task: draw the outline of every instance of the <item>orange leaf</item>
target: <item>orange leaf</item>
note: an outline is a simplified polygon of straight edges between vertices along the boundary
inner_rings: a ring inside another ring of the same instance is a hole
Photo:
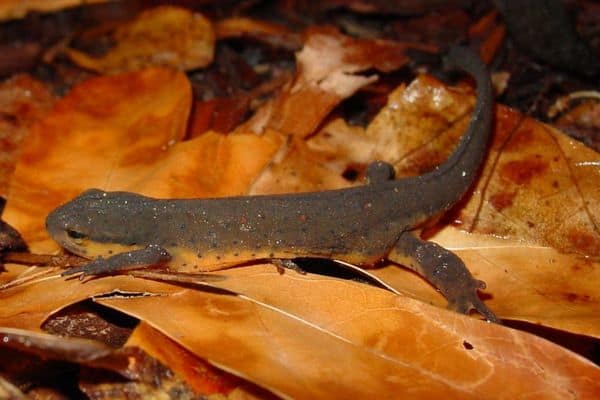
[[[53,111],[44,119],[34,126],[26,143],[12,181],[11,194],[3,217],[16,227],[36,252],[53,251],[58,247],[49,240],[44,228],[45,217],[49,211],[90,187],[97,187],[109,190],[130,190],[157,197],[211,197],[245,193],[257,174],[262,170],[278,149],[282,140],[276,132],[268,132],[261,137],[241,132],[227,136],[209,132],[192,140],[180,142],[185,133],[191,98],[189,82],[182,73],[158,69],[148,69],[140,72],[92,79],[75,88],[69,95],[59,101]]]
[[[0,151],[2,155],[0,159],[0,196],[7,197],[9,181],[17,162],[21,144],[26,136],[31,125],[45,114],[53,105],[54,99],[48,89],[41,83],[25,75],[16,75],[0,84],[0,107],[3,116],[0,120]]]
[[[174,372],[184,378],[189,385],[199,394],[227,393],[232,391],[243,383],[239,379],[227,373],[217,369],[203,360],[197,357],[145,323],[141,323],[135,329],[127,341],[126,346],[130,346],[139,347],[151,356],[155,358]]]
[[[336,398],[374,396],[380,398],[398,397],[427,398],[443,395],[454,398],[478,398],[515,397],[533,394],[549,398],[561,398],[570,392],[584,398],[599,390],[600,369],[568,351],[535,336],[432,307],[383,290],[356,283],[309,274],[301,275],[291,271],[281,275],[271,265],[231,269],[227,279],[210,285],[243,293],[242,297],[219,295],[181,288],[165,298],[98,299],[100,303],[117,309],[146,321],[197,354],[285,397]],[[155,313],[155,307],[167,308],[170,313]]]
[[[377,80],[377,75],[364,76],[357,73],[373,68],[387,73],[402,66],[409,60],[404,51],[411,45],[381,40],[366,40],[356,39],[343,35],[332,29],[316,29],[308,32],[303,48],[297,55],[298,72],[291,86],[282,92],[279,97],[262,108],[245,126],[256,132],[260,132],[267,127],[302,138],[311,134],[335,106],[361,88]]]
[[[598,169],[593,167],[600,156],[588,148],[563,136],[546,125],[527,119],[515,130],[521,115],[502,106],[497,106],[494,145],[474,192],[460,208],[465,227],[479,212],[475,232],[469,235],[450,227],[428,238],[456,251],[476,277],[486,282],[487,303],[501,318],[524,320],[595,337],[600,335],[598,319],[600,267],[594,259],[582,259],[578,254],[560,254],[566,250],[573,249],[590,256],[595,256],[595,247],[600,241],[594,230],[594,215],[599,215]],[[395,164],[398,176],[417,175],[432,169],[446,158],[466,128],[473,100],[468,89],[449,88],[424,75],[405,87],[400,87],[390,94],[388,103],[364,131],[357,127],[350,128],[341,120],[334,120],[306,142],[307,146],[296,146],[278,163],[273,164],[253,187],[253,193],[272,193],[291,189],[303,191],[345,186],[354,183],[341,177],[348,168],[355,168],[358,173],[370,161],[378,158]],[[400,291],[418,299],[444,307],[447,301],[414,273],[395,267],[371,271]],[[486,177],[493,171],[501,170],[516,157],[562,164],[542,174],[531,168],[509,170],[511,179],[528,180],[517,184],[494,172],[488,184]],[[515,190],[511,204],[502,204],[505,209],[499,210],[500,201],[488,192]],[[507,137],[515,141],[522,136],[530,139],[504,153]],[[558,188],[554,188],[554,181],[561,182]]]

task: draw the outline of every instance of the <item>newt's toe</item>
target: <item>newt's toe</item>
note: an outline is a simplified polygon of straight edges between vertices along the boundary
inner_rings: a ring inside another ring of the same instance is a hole
[[[476,288],[468,294],[466,293],[454,299],[448,305],[450,309],[463,314],[468,314],[472,310],[474,310],[484,317],[487,322],[499,323],[499,319],[497,317],[481,300],[477,295]],[[485,283],[481,281],[476,281],[478,284],[477,289],[485,289]]]

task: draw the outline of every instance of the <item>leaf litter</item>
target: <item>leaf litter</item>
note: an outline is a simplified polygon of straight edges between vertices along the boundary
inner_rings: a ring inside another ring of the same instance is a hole
[[[134,191],[157,197],[204,197],[329,189],[361,183],[343,174],[353,165],[359,178],[362,167],[375,158],[393,162],[399,176],[419,175],[443,160],[465,128],[474,99],[468,87],[450,88],[425,75],[391,93],[387,104],[366,128],[350,127],[343,119],[326,120],[336,105],[377,80],[377,75],[356,75],[360,71],[391,71],[407,63],[402,44],[348,38],[333,29],[309,31],[297,60],[300,67],[290,84],[229,135],[197,131],[189,141],[186,132],[192,100],[189,82],[183,73],[158,68],[94,78],[77,86],[31,127],[13,174],[4,218],[21,232],[34,252],[55,253],[59,248],[47,238],[43,224],[46,213],[88,187]],[[558,399],[575,393],[584,399],[598,392],[598,367],[561,347],[527,333],[489,324],[443,310],[444,299],[416,275],[395,266],[370,271],[397,289],[401,295],[338,278],[287,271],[281,276],[272,265],[256,265],[217,272],[224,278],[216,281],[173,271],[140,272],[85,281],[60,278],[56,269],[46,272],[48,279],[2,290],[1,326],[37,331],[58,310],[88,298],[144,321],[134,332],[157,328],[156,340],[165,335],[195,355],[284,397],[393,396],[431,397],[449,393],[462,398],[512,398],[526,394]],[[598,227],[597,153],[566,138],[552,128],[498,104],[493,149],[474,193],[443,224],[423,234],[458,253],[476,277],[487,282],[484,299],[502,318],[528,321],[598,338]],[[270,35],[277,28],[233,20],[228,27]],[[27,272],[22,266],[9,265],[1,277],[3,284]],[[197,290],[198,285],[227,291],[223,294]],[[367,56],[369,48],[382,50],[380,58]],[[120,299],[117,293],[141,294]]]

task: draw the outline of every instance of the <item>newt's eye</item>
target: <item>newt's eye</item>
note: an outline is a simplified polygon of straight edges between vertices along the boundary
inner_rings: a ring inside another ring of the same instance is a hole
[[[82,239],[86,238],[86,235],[80,232],[74,230],[68,229],[67,228],[66,232],[69,238],[74,239]]]

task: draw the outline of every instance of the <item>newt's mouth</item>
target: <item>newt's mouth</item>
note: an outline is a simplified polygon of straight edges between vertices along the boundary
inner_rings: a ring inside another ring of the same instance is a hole
[[[56,241],[59,245],[67,250],[72,253],[80,256],[88,258],[88,253],[86,244],[90,240],[83,238],[72,238],[72,236],[68,230],[60,229],[47,228],[48,232],[54,241]]]
[[[49,213],[46,219],[46,229],[52,239],[64,248],[73,253],[82,257],[86,257],[87,252],[86,248],[87,236],[76,230],[66,228],[63,213],[60,212],[62,208],[59,208]]]

